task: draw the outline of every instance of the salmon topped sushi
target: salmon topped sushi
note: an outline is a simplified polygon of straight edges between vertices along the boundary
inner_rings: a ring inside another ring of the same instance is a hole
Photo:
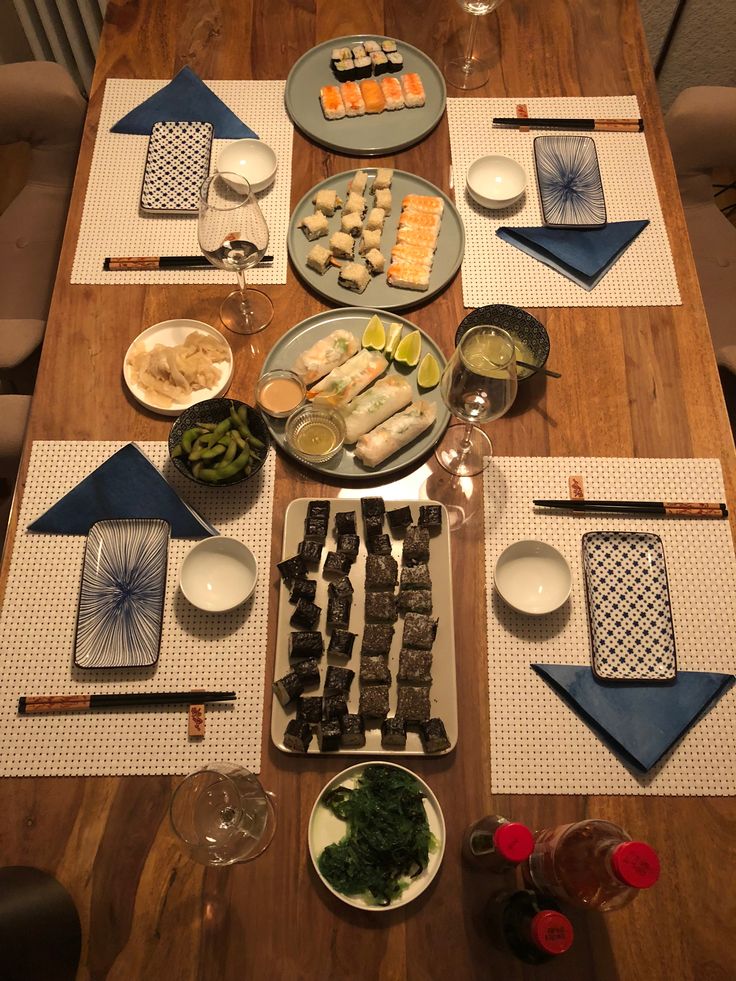
[[[323,114],[327,120],[332,120],[344,118],[346,114],[346,109],[338,86],[325,86],[320,89],[320,98]]]
[[[402,202],[402,210],[411,210],[439,216],[441,218],[444,208],[444,202],[440,197],[436,196],[410,194],[405,196]]]
[[[398,243],[391,250],[391,259],[393,264],[400,261],[431,267],[434,257],[433,249],[423,246],[404,243]]]
[[[382,113],[386,107],[386,101],[379,82],[372,78],[360,81],[361,94],[364,100],[367,113]]]
[[[440,215],[418,211],[411,209],[406,209],[400,214],[398,228],[406,227],[426,229],[438,233],[441,221]]]
[[[424,106],[426,99],[424,87],[419,74],[415,73],[406,73],[400,77],[406,105],[409,108],[415,108]]]
[[[348,117],[361,116],[365,114],[366,109],[359,85],[354,81],[344,82],[340,87],[340,91],[345,108],[345,112]]]
[[[434,251],[437,245],[437,234],[427,230],[407,227],[398,229],[396,238],[397,243],[418,246],[430,249]]]
[[[396,110],[403,109],[405,104],[403,93],[398,79],[392,76],[385,76],[380,79],[380,84],[386,103],[387,110]]]

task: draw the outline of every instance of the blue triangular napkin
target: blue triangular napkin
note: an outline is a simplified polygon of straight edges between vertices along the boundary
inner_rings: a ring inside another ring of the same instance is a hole
[[[601,682],[596,680],[590,667],[545,664],[531,664],[532,668],[551,685],[568,705],[573,708],[598,735],[639,769],[645,772],[652,768],[661,758],[736,681],[733,675],[705,672],[679,672],[674,683],[663,685]]]
[[[197,515],[180,497],[137,446],[131,443],[123,447],[82,481],[28,527],[29,531],[51,534],[86,535],[93,524],[99,520],[122,518],[161,518],[170,522],[172,538],[203,538],[219,534],[216,529]]]
[[[214,138],[219,139],[259,138],[257,134],[238,118],[198,77],[190,68],[185,66],[172,81],[127,114],[111,128],[111,132],[141,135],[150,135],[154,122],[165,121],[195,121],[212,123],[214,130]]]
[[[634,221],[611,222],[599,229],[562,229],[539,227],[499,227],[496,232],[500,238],[554,269],[588,291],[593,289],[645,227],[650,223],[647,219]]]

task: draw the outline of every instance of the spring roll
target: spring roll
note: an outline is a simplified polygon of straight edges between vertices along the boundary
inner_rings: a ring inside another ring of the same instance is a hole
[[[299,355],[294,363],[293,371],[303,379],[305,385],[309,385],[321,378],[335,368],[349,360],[359,350],[359,343],[356,337],[348,331],[343,329],[338,329]]]
[[[420,399],[407,408],[391,417],[371,431],[359,438],[356,444],[355,455],[368,467],[375,467],[419,436],[433,424],[436,418],[436,406],[428,401]]]
[[[386,370],[388,363],[382,354],[364,348],[347,361],[334,369],[315,386],[306,393],[308,397],[318,402],[327,402],[335,406],[344,406],[356,395],[362,391]]]
[[[393,375],[378,380],[372,387],[351,401],[343,410],[346,426],[345,444],[355,443],[358,438],[371,430],[410,403],[413,396],[412,386],[403,378]]]

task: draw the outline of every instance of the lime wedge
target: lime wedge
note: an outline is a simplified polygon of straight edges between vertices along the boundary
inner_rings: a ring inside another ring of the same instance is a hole
[[[386,358],[390,361],[393,359],[396,349],[400,341],[403,325],[399,323],[391,323],[388,330],[387,339],[383,351]]]
[[[421,334],[417,329],[410,333],[401,339],[395,351],[394,360],[412,367],[418,364],[421,352]]]
[[[386,341],[386,336],[384,327],[382,322],[377,315],[373,315],[368,322],[364,331],[362,338],[362,344],[363,348],[368,348],[380,351],[382,350]]]
[[[418,386],[425,389],[429,389],[434,387],[439,383],[440,377],[440,371],[438,363],[434,356],[429,352],[422,360],[418,370],[417,379]]]

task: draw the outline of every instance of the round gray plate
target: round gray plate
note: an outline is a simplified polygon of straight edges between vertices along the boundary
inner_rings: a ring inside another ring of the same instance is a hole
[[[286,108],[296,126],[319,144],[329,149],[359,157],[388,154],[404,149],[422,140],[438,123],[445,109],[446,93],[444,78],[432,59],[411,45],[396,39],[397,46],[404,59],[404,70],[396,76],[409,72],[419,72],[425,89],[426,101],[422,108],[399,110],[329,121],[323,116],[319,95],[322,86],[338,83],[331,68],[331,53],[333,48],[354,45],[369,40],[381,41],[387,39],[377,35],[351,35],[330,40],[311,49],[296,62],[289,73],[285,89]]]
[[[385,274],[374,276],[362,295],[338,285],[338,269],[332,266],[322,275],[307,267],[305,258],[315,243],[308,241],[298,224],[302,218],[314,213],[313,199],[321,189],[334,189],[344,202],[347,197],[347,186],[357,170],[351,170],[331,176],[315,186],[300,200],[291,217],[287,238],[289,254],[297,272],[306,284],[324,298],[339,305],[349,303],[354,306],[377,307],[386,310],[400,310],[422,303],[445,287],[459,269],[464,255],[465,241],[464,226],[454,204],[443,192],[423,178],[398,170],[394,171],[392,186],[392,214],[386,218],[381,238],[381,250],[388,266],[391,250],[395,244],[402,199],[408,194],[440,196],[445,204],[439,238],[428,289],[424,292],[397,288],[388,285]],[[329,235],[315,242],[328,248],[328,237],[340,229],[342,211],[338,210],[329,221]],[[369,176],[366,193],[368,211],[373,206],[374,198],[368,191],[377,168],[368,167],[363,169]],[[355,257],[357,262],[363,262],[357,251],[360,239],[356,239]]]
[[[439,385],[427,391],[418,389],[416,379],[418,367],[411,369],[391,362],[385,375],[400,374],[408,380],[414,391],[414,400],[420,397],[436,405],[437,417],[433,426],[416,440],[386,460],[382,466],[370,469],[354,458],[352,446],[344,448],[336,456],[322,464],[307,464],[299,460],[302,465],[321,473],[340,477],[346,481],[361,480],[389,475],[414,464],[439,442],[449,422],[450,414],[441,398]],[[277,368],[291,369],[298,355],[337,329],[349,329],[359,341],[371,315],[378,314],[387,329],[390,322],[401,322],[404,327],[404,335],[418,326],[402,317],[389,314],[385,310],[368,308],[342,308],[317,314],[294,326],[273,347],[263,365],[262,373]],[[285,420],[276,420],[264,414],[264,418],[275,441],[283,451],[296,459],[285,440]],[[422,355],[432,353],[443,371],[447,360],[434,341],[422,330]]]

